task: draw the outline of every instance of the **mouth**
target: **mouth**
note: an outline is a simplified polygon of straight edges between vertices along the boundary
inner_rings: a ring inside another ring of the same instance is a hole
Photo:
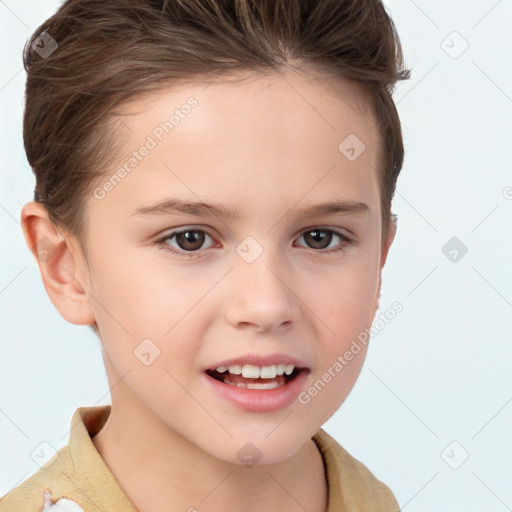
[[[217,397],[243,411],[253,413],[272,413],[292,405],[297,400],[297,396],[306,385],[308,377],[312,370],[306,366],[305,362],[285,354],[274,353],[265,355],[250,353],[219,362],[214,366],[203,370],[203,374],[207,384]]]
[[[297,378],[300,374],[309,372],[308,368],[301,368],[290,365],[275,365],[268,367],[260,367],[248,365],[240,366],[238,365],[233,367],[219,367],[215,369],[209,369],[204,371],[208,376],[222,383],[233,387],[257,390],[263,390],[279,388],[288,384]]]

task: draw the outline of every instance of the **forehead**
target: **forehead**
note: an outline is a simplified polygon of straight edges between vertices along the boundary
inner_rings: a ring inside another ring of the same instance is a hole
[[[319,76],[314,78],[293,72],[270,74],[266,76],[244,75],[220,78],[212,81],[180,83],[140,96],[122,107],[116,137],[122,141],[122,147],[113,164],[98,183],[105,183],[124,167],[122,180],[116,179],[99,208],[115,207],[119,215],[129,215],[149,199],[164,199],[167,193],[179,191],[183,197],[213,200],[225,199],[235,208],[251,207],[248,197],[254,200],[254,207],[262,207],[262,198],[269,206],[277,201],[288,207],[303,197],[309,202],[331,190],[336,191],[350,199],[371,202],[378,198],[376,174],[380,148],[380,139],[370,107],[364,95],[351,82],[330,80]]]
[[[277,130],[286,125],[290,137],[299,138],[303,135],[322,135],[336,141],[348,131],[357,135],[371,146],[377,146],[379,141],[375,128],[375,121],[368,95],[354,81],[335,79],[331,74],[313,71],[300,73],[292,69],[285,72],[267,72],[263,75],[245,72],[200,81],[188,79],[179,80],[158,90],[139,95],[118,109],[123,115],[117,119],[119,135],[132,147],[138,143],[142,134],[154,134],[157,139],[166,138],[168,142],[193,131],[196,137],[205,136],[203,142],[207,143],[206,132],[220,140],[222,132],[233,139],[244,138],[246,134],[267,132],[269,136],[283,134]],[[193,100],[197,104],[191,109],[186,105]],[[244,139],[245,145],[250,145],[250,140]],[[173,137],[166,137],[171,129]],[[214,131],[210,130],[215,126],[219,128]]]

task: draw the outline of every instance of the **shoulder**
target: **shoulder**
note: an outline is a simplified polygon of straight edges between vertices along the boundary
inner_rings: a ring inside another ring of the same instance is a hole
[[[400,508],[394,495],[390,488],[376,477],[365,465],[354,457],[323,429],[319,429],[313,438],[323,456],[328,481],[330,496],[336,501],[336,505],[343,505],[347,510],[354,511],[377,512],[399,512]]]
[[[83,508],[73,499],[63,496],[65,489],[69,489],[69,484],[74,478],[74,469],[68,445],[60,450],[34,474],[0,498],[0,512],[40,512],[66,510],[66,512],[83,512]]]

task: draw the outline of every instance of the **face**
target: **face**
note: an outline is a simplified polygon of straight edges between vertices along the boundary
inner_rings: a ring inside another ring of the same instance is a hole
[[[121,401],[136,401],[163,429],[218,459],[239,464],[242,460],[239,450],[249,442],[260,452],[260,463],[276,463],[294,454],[341,405],[357,380],[366,352],[365,346],[340,370],[336,363],[373,320],[378,301],[383,253],[377,172],[380,140],[371,115],[348,84],[314,80],[290,73],[240,82],[212,82],[157,92],[127,106],[120,132],[125,144],[115,165],[94,191],[87,204],[87,274],[90,303],[102,342],[111,385],[123,378],[112,390],[113,407]],[[224,367],[246,365],[243,375],[222,371]],[[249,380],[263,367],[260,381]],[[270,377],[285,364],[283,376]],[[217,207],[195,206],[191,203],[203,203]],[[328,203],[338,207],[317,208]]]

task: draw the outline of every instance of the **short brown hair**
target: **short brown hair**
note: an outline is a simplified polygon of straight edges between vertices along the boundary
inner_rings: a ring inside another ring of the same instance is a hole
[[[67,0],[58,11],[38,28],[24,47],[24,61],[27,77],[24,122],[24,141],[27,157],[36,177],[34,200],[43,204],[53,222],[77,237],[83,246],[85,202],[95,183],[115,156],[115,137],[109,121],[114,108],[141,93],[159,89],[169,84],[232,74],[241,71],[264,74],[270,71],[279,71],[291,65],[306,73],[318,74],[324,71],[330,76],[355,82],[367,94],[382,135],[383,148],[378,169],[384,240],[391,217],[391,203],[404,154],[400,121],[392,96],[396,82],[409,77],[409,70],[404,68],[401,46],[395,27],[380,0]],[[48,34],[59,44],[52,54],[45,57],[34,48],[42,32]]]

